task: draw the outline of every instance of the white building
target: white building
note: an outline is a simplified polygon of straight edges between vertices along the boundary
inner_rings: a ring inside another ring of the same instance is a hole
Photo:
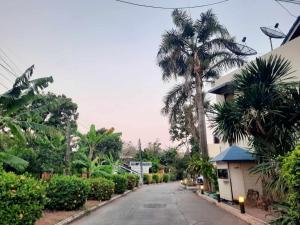
[[[140,174],[141,173],[141,169],[140,162],[131,161],[129,164],[130,169]],[[149,173],[150,168],[152,167],[152,163],[150,162],[142,162],[143,172],[143,174],[145,174]]]

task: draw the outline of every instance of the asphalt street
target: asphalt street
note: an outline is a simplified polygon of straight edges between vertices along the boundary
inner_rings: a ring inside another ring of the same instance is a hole
[[[246,225],[246,223],[214,205],[202,199],[191,191],[183,189],[179,183],[166,183],[168,184],[148,185],[150,186],[145,185],[140,189],[97,210],[75,222],[71,225]]]

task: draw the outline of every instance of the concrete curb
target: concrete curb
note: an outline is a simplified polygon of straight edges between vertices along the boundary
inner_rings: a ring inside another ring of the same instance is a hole
[[[241,215],[240,210],[239,210],[221,202],[217,202],[217,200],[211,198],[198,192],[196,192],[197,195],[203,199],[219,207],[235,216],[251,225],[268,225],[268,223],[262,220],[252,216],[246,213]]]
[[[111,203],[116,200],[123,197],[132,192],[135,191],[140,188],[140,187],[138,188],[133,189],[135,190],[129,190],[120,195],[115,196],[113,197],[109,200],[102,202],[101,202],[97,205],[90,208],[82,211],[71,216],[55,224],[56,225],[65,225],[69,224],[74,221],[79,219],[86,215],[87,215],[96,210],[106,205]]]

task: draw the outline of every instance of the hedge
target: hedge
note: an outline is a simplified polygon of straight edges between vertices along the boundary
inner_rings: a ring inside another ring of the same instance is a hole
[[[136,188],[136,176],[132,174],[126,174],[125,177],[127,178],[128,182],[127,189],[129,190],[133,190],[134,188],[135,186]]]
[[[27,225],[32,225],[41,217],[44,206],[46,202],[45,189],[45,185],[41,182],[29,177],[23,175],[19,176],[12,173],[7,173],[3,171],[0,171],[0,224]]]
[[[138,187],[139,185],[140,180],[140,176],[135,174],[134,177],[135,175],[135,186]]]
[[[115,184],[115,193],[117,194],[121,194],[125,192],[128,186],[128,182],[127,178],[123,175],[114,174],[112,177],[112,179]]]
[[[168,174],[163,174],[163,182],[167,183],[168,182],[170,181],[170,175]]]
[[[300,218],[300,142],[296,147],[296,149],[292,151],[286,156],[283,159],[281,171],[281,176],[284,180],[286,183],[288,190],[287,194],[287,198],[288,208],[284,215],[282,215],[281,219],[280,217],[278,222],[281,224],[299,224]],[[285,221],[287,223],[282,223]]]
[[[77,177],[73,176],[53,176],[49,182],[46,190],[47,194],[46,195],[49,200],[46,206],[47,209],[58,210],[73,210],[78,209],[84,205],[88,196],[89,190],[89,186],[87,182]]]
[[[152,178],[153,183],[159,183],[159,175],[158,174],[154,174],[153,173]]]
[[[152,182],[152,175],[150,174],[144,174],[143,179],[144,184],[151,184]]]
[[[106,201],[104,200],[109,200],[114,192],[114,189],[115,185],[113,181],[103,178],[90,178],[92,179],[88,179],[87,182],[89,185],[90,190],[88,195],[88,199]]]

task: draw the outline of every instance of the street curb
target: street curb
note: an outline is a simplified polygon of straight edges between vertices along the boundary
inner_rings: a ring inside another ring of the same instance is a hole
[[[228,205],[211,198],[198,192],[196,192],[197,195],[203,199],[211,203],[216,205],[217,207],[221,208],[229,213],[230,213],[235,216],[251,225],[268,225],[268,223],[250,215],[246,213],[241,215],[240,210],[234,208]]]
[[[134,191],[135,191],[140,188],[140,187],[138,188],[133,189],[135,190],[129,190],[125,192],[122,194],[115,196],[109,200],[102,202],[101,202],[97,205],[90,208],[82,211],[71,216],[55,224],[56,225],[65,225],[69,224],[74,221],[79,219],[88,214],[89,214],[94,211],[108,204],[112,203],[112,202],[125,196]]]

